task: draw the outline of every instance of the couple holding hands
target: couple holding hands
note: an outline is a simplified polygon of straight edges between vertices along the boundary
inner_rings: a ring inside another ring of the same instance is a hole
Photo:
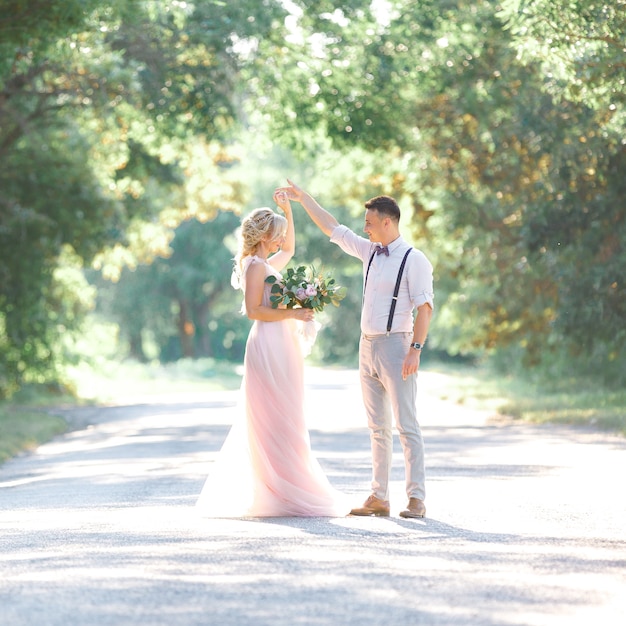
[[[399,515],[406,518],[422,518],[425,514],[424,444],[417,416],[417,373],[433,310],[433,274],[431,264],[422,252],[413,248],[400,236],[400,209],[394,198],[378,196],[365,202],[365,239],[340,223],[302,188],[289,181],[289,185],[275,190],[274,199],[284,216],[269,209],[256,209],[243,220],[234,271],[244,295],[243,311],[254,322],[247,339],[242,384],[243,415],[234,423],[212,467],[196,506],[202,515],[211,517],[366,516],[390,516],[389,487],[392,459],[394,422],[403,448],[408,505]],[[274,308],[268,276],[278,279],[295,252],[295,234],[290,203],[299,202],[315,224],[336,244],[363,263],[364,282],[359,353],[359,369],[363,400],[371,441],[372,463],[371,493],[362,505],[351,509],[345,503],[345,496],[332,487],[311,450],[304,409],[304,358],[298,334],[298,321],[311,321],[315,312],[309,308]]]

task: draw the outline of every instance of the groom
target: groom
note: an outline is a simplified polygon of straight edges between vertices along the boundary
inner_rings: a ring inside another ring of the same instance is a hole
[[[406,518],[423,518],[426,511],[424,503],[425,494],[424,445],[416,413],[416,377],[433,310],[433,285],[432,266],[423,253],[411,247],[401,236],[399,230],[400,210],[395,200],[387,196],[375,197],[366,202],[364,231],[370,239],[362,238],[341,224],[311,196],[289,180],[289,186],[277,190],[287,193],[290,200],[300,202],[315,224],[347,253],[360,259],[364,266],[364,291],[361,318],[361,336],[359,350],[359,367],[363,399],[370,431],[373,467],[372,478],[372,492],[361,507],[352,509],[351,514],[362,516],[386,516],[390,515],[389,488],[393,446],[392,413],[404,453],[406,486],[408,505],[399,515]]]

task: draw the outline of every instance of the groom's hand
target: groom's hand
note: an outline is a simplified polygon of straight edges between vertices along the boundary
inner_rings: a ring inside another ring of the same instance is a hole
[[[285,187],[278,188],[275,192],[285,192],[289,200],[299,202],[307,213],[322,232],[330,237],[333,231],[339,224],[335,217],[321,207],[315,199],[308,193],[287,178],[289,185]]]
[[[294,183],[291,180],[287,179],[289,186],[283,187],[276,189],[276,193],[285,193],[288,199],[294,201],[302,203],[303,197],[305,193],[303,189],[302,189]]]
[[[404,381],[410,376],[417,373],[419,368],[420,360],[420,351],[414,350],[412,347],[407,354],[404,360],[402,368],[402,375]]]

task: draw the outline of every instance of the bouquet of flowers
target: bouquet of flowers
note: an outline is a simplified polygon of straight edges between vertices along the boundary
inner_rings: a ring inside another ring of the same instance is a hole
[[[290,309],[296,307],[311,308],[321,312],[328,303],[338,307],[340,302],[345,296],[345,288],[338,286],[333,278],[316,271],[313,267],[300,266],[296,269],[291,268],[287,269],[283,279],[279,280],[274,276],[267,277],[266,282],[272,285],[270,300],[273,308],[277,308],[281,305]]]

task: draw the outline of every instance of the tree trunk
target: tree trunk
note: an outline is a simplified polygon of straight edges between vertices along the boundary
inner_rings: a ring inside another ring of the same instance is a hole
[[[200,356],[207,357],[213,356],[213,351],[211,346],[209,329],[208,328],[208,320],[210,308],[211,298],[196,307],[196,312],[195,310],[196,317],[199,327],[199,344]]]
[[[184,358],[195,358],[194,342],[195,330],[195,326],[189,316],[189,307],[187,301],[181,299],[179,302],[179,311],[178,328],[182,354]]]
[[[141,331],[135,333],[131,333],[129,337],[129,348],[131,356],[138,361],[142,363],[146,363],[147,359],[144,352],[142,340]]]

